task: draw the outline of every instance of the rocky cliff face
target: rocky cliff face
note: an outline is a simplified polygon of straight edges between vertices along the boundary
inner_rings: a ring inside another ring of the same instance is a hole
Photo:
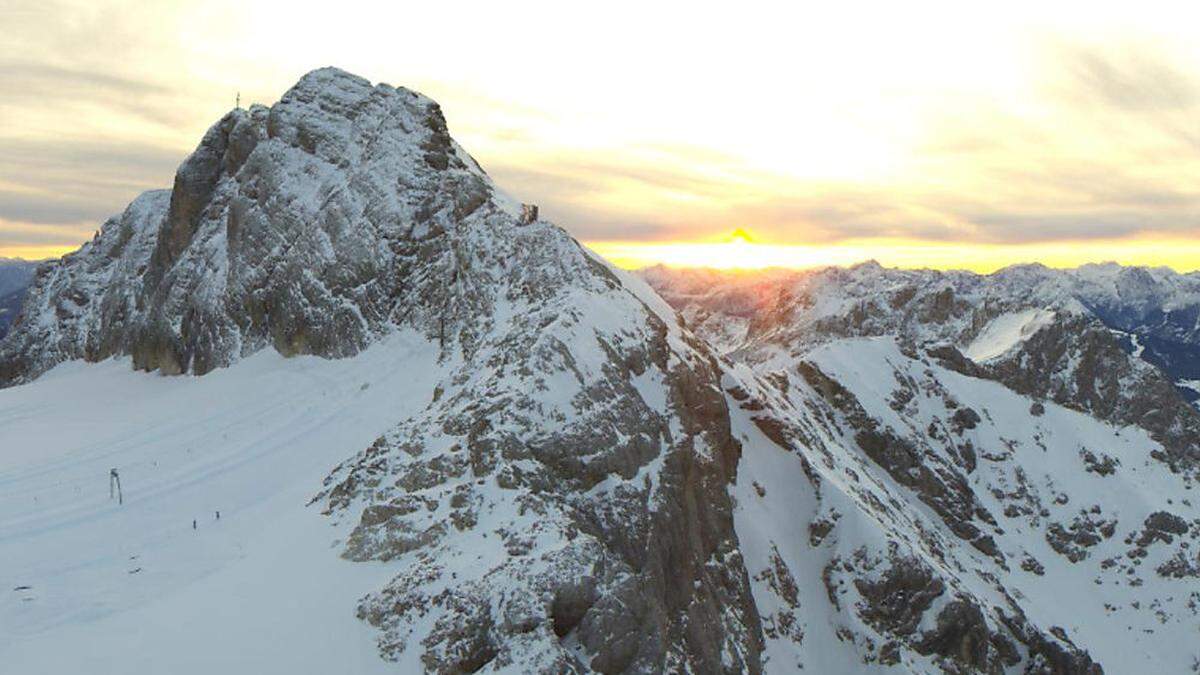
[[[359,616],[380,629],[380,652],[403,672],[477,672],[759,672],[762,636],[734,526],[728,486],[735,480],[741,443],[732,436],[717,360],[642,283],[610,268],[557,228],[499,192],[484,171],[451,139],[437,104],[414,92],[371,83],[339,70],[310,72],[274,106],[232,111],[212,127],[178,171],[173,190],[145,193],[79,251],[40,268],[16,330],[0,345],[0,379],[9,384],[27,381],[64,360],[130,356],[134,368],[200,375],[267,347],[282,353],[350,357],[383,334],[414,331],[438,347],[442,379],[427,407],[336,468],[317,500],[331,518],[356,522],[342,555],[353,561],[385,561],[397,571],[392,582],[360,601]]]

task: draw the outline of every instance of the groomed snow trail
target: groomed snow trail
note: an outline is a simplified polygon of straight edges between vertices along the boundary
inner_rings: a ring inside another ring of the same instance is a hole
[[[344,562],[336,544],[344,534],[307,503],[331,468],[370,443],[385,429],[429,403],[437,379],[436,350],[420,339],[397,334],[352,359],[284,358],[269,350],[203,377],[166,377],[132,371],[127,360],[64,364],[34,383],[0,391],[0,658],[5,673],[265,673],[390,672],[374,646],[374,631],[354,616],[357,599],[396,573],[386,565]],[[109,469],[119,469],[125,504],[109,499]]]

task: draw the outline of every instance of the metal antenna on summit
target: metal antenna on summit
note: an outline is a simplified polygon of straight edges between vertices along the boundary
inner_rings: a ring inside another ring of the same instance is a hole
[[[113,497],[115,491],[115,496],[118,498],[119,504],[123,504],[123,495],[121,490],[121,486],[119,474],[117,468],[112,468],[110,471],[110,501]]]

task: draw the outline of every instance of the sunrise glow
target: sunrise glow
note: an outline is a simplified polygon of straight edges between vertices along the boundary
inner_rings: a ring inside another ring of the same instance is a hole
[[[579,22],[578,9],[548,2],[393,5],[346,0],[337,12],[309,11],[278,0],[255,2],[171,0],[117,11],[79,0],[51,3],[17,0],[2,12],[0,127],[0,256],[47,257],[74,250],[142,190],[171,187],[176,168],[211,124],[238,103],[271,105],[305,71],[332,64],[378,81],[419,90],[440,102],[454,135],[503,189],[622,266],[699,265],[724,268],[807,267],[872,259],[903,266],[989,270],[1021,261],[1063,266],[1107,260],[1200,269],[1200,154],[1196,150],[1195,120],[1200,119],[1200,10],[1187,4],[1151,1],[1132,6],[1020,1],[987,9],[936,0],[898,5],[790,5],[752,0],[733,11],[712,11],[687,3],[615,3]],[[455,26],[453,49],[440,31],[397,27]],[[753,234],[751,240],[727,240],[737,227]]]
[[[812,268],[836,265],[849,265],[873,259],[886,266],[907,268],[960,269],[989,273],[1006,266],[1035,261],[1050,267],[1069,268],[1092,262],[1116,262],[1128,265],[1167,266],[1181,272],[1200,271],[1200,241],[1185,239],[1166,240],[1142,239],[1081,243],[1065,242],[1014,246],[924,242],[908,240],[851,240],[825,245],[806,245],[763,243],[742,238],[729,237],[723,240],[704,242],[657,242],[603,241],[589,242],[589,246],[619,266],[634,269],[660,264],[676,268],[699,267],[718,269]]]

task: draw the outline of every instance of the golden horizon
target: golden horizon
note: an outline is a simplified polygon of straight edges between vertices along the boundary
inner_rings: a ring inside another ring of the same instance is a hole
[[[912,269],[963,270],[986,274],[1014,265],[1038,263],[1052,268],[1068,269],[1087,264],[1114,263],[1128,266],[1167,267],[1181,274],[1200,271],[1200,240],[1139,238],[1088,242],[1049,242],[1037,244],[971,244],[898,239],[862,239],[823,244],[787,244],[760,242],[747,230],[739,228],[720,240],[659,242],[606,240],[580,242],[620,268],[634,270],[660,265],[667,267],[752,272],[773,269],[802,270],[833,266],[848,266],[872,260],[888,268]],[[0,247],[0,258],[15,258],[33,261],[56,259],[78,250],[78,246]]]
[[[810,269],[829,266],[848,266],[872,260],[886,267],[910,269],[966,270],[986,274],[1014,265],[1037,263],[1053,268],[1074,268],[1085,264],[1114,263],[1128,266],[1167,267],[1179,273],[1200,272],[1200,240],[1183,238],[1167,239],[1138,238],[1084,242],[1050,242],[1030,244],[976,244],[898,239],[862,239],[815,245],[766,243],[737,237],[721,241],[678,241],[656,242],[626,241],[588,241],[583,243],[620,268],[637,269],[658,265],[674,268],[704,268],[721,270]]]

